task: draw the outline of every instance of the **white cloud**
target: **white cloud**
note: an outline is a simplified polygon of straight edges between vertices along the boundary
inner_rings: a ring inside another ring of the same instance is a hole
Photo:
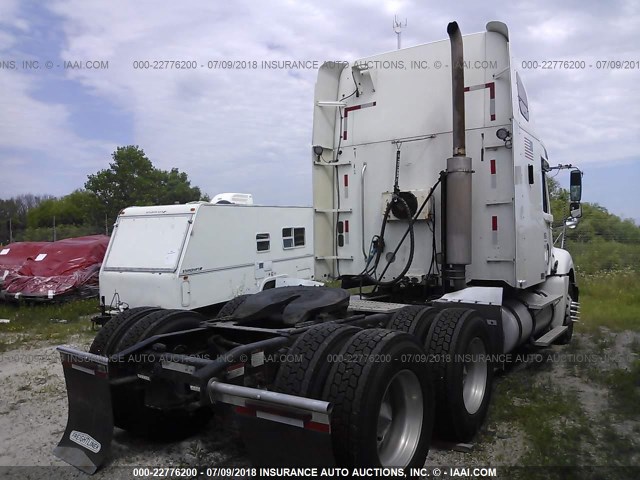
[[[47,79],[36,72],[26,73],[17,65],[16,69],[0,69],[0,104],[2,111],[0,118],[0,148],[3,153],[0,158],[3,178],[0,195],[6,197],[25,192],[64,194],[83,185],[87,169],[95,171],[104,164],[104,158],[115,146],[99,139],[87,139],[77,135],[71,118],[71,105],[43,100],[36,93]],[[19,2],[11,0],[0,3],[0,60],[14,61],[19,65],[22,60],[16,53],[24,54],[20,41],[21,35],[29,32],[31,28]]]
[[[577,30],[575,23],[572,21],[567,21],[556,18],[552,18],[537,24],[532,25],[527,28],[527,32],[533,41],[540,41],[546,43],[556,44],[564,42],[572,36]]]
[[[32,93],[36,86],[38,78],[10,71],[2,73],[2,88],[0,88],[0,105],[3,105],[3,114],[0,118],[0,147],[15,154],[2,156],[3,179],[8,177],[11,181],[3,181],[1,195],[5,197],[26,192],[62,195],[83,185],[87,171],[95,171],[104,165],[104,159],[115,146],[99,140],[85,139],[75,134],[69,118],[70,112],[66,105],[42,102],[33,98]]]
[[[485,22],[497,16],[485,5],[471,2],[452,8],[427,3],[391,0],[375,6],[363,0],[315,2],[272,1],[268,8],[247,2],[190,2],[172,5],[149,1],[127,2],[88,2],[80,0],[59,0],[50,7],[65,34],[60,56],[66,59],[109,60],[109,71],[68,71],[67,76],[89,92],[116,105],[132,120],[134,139],[160,168],[177,167],[188,173],[193,182],[212,195],[223,190],[251,191],[259,202],[309,203],[311,196],[309,154],[315,71],[255,70],[135,70],[131,64],[137,60],[194,60],[203,65],[209,60],[348,60],[395,48],[395,36],[391,28],[394,13],[409,23],[403,34],[404,46],[446,38],[446,22],[458,19],[464,33],[483,30]],[[633,96],[638,71],[610,72],[592,70],[574,72],[537,70],[523,72],[539,130],[551,154],[560,161],[598,162],[607,151],[608,161],[620,161],[637,154],[638,98]],[[564,5],[548,1],[504,5],[496,10],[510,28],[515,60],[576,58],[593,61],[622,55],[637,59],[636,31],[640,28],[638,6],[630,1],[604,6],[579,3]],[[69,106],[35,101],[29,85],[17,87],[14,81],[5,100],[21,116],[8,143],[15,147],[32,145],[63,163],[100,157],[105,166],[110,146],[101,139],[78,138],[69,116]],[[106,133],[104,137],[121,144],[125,142]]]
[[[347,27],[347,20],[335,7],[321,10],[314,4],[274,2],[269,11],[257,11],[241,4],[206,6],[194,17],[193,11],[143,2],[123,4],[121,9],[112,5],[71,1],[55,3],[54,11],[65,19],[64,28],[68,43],[61,56],[71,59],[90,58],[109,60],[110,69],[105,72],[84,71],[72,72],[70,76],[98,94],[113,99],[133,117],[136,140],[155,163],[164,168],[176,166],[188,172],[196,183],[213,194],[222,189],[256,189],[259,201],[273,200],[274,168],[266,169],[265,164],[279,163],[275,172],[279,179],[288,172],[304,172],[306,179],[303,186],[291,186],[289,203],[310,200],[310,175],[308,150],[315,71],[300,71],[291,76],[285,70],[269,71],[261,69],[231,70],[219,69],[191,71],[155,71],[135,70],[132,65],[136,60],[195,60],[200,64],[227,59],[256,61],[280,59],[307,60],[343,59],[352,43],[347,41],[352,32]],[[328,39],[313,43],[309,38]]]

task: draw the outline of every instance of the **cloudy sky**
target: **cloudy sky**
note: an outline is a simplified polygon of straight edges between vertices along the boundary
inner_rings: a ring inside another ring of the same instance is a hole
[[[46,2],[4,0],[0,1],[0,199],[23,193],[63,195],[83,186],[87,175],[107,166],[115,146],[134,144],[141,146],[158,168],[179,168],[210,195],[225,191],[252,192],[257,202],[264,204],[311,204],[310,143],[315,72],[310,70],[224,70],[207,68],[209,61],[222,60],[343,60],[350,61],[397,47],[391,24],[395,13],[409,21],[403,35],[403,47],[445,39],[447,22],[457,20],[464,34],[483,31],[488,20],[501,20],[509,25],[514,61],[577,60],[594,66],[583,70],[528,70],[521,72],[540,136],[544,139],[552,163],[575,163],[584,168],[585,200],[601,203],[614,213],[640,221],[640,2],[616,1],[455,2],[455,7],[443,7],[440,2],[399,0],[375,2],[360,0],[233,2],[184,0],[180,2],[59,0]],[[184,60],[198,62],[197,70],[135,70],[135,60]],[[633,70],[596,69],[596,62],[610,60],[632,61]],[[108,68],[65,69],[65,63],[89,61],[108,62]]]

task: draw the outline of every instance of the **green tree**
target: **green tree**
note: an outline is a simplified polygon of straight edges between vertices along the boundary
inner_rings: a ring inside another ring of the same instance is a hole
[[[588,273],[625,268],[637,268],[640,263],[640,228],[632,219],[623,219],[611,213],[604,207],[596,203],[582,202],[582,218],[575,229],[567,230],[565,246],[570,250],[579,269],[583,273]],[[563,221],[569,214],[569,191],[563,188],[553,178],[549,178],[549,190],[551,201],[551,206],[556,225],[561,226]]]
[[[553,178],[549,177],[548,176],[547,181],[549,191],[551,211],[554,217],[555,224],[561,224],[568,215],[569,213],[569,194],[568,190],[561,188],[560,183]]]
[[[202,199],[203,195],[198,187],[192,187],[186,173],[182,172],[175,168],[170,171],[155,168],[142,149],[137,146],[130,145],[123,147],[118,147],[112,155],[113,160],[108,168],[89,176],[84,188],[96,194],[100,205],[100,212],[107,215],[112,222],[122,208],[134,205],[151,205],[181,203]]]
[[[11,240],[16,241],[20,241],[24,239],[24,232],[27,227],[27,217],[28,213],[31,209],[35,208],[42,202],[54,197],[47,195],[40,196],[31,194],[23,194],[7,199],[0,199],[0,245],[9,243]]]
[[[79,189],[66,196],[59,198],[52,198],[42,201],[37,207],[30,209],[27,215],[27,224],[29,228],[47,228],[52,226],[54,216],[57,225],[91,226],[95,226],[105,222],[100,215],[100,203],[97,197],[92,192]]]

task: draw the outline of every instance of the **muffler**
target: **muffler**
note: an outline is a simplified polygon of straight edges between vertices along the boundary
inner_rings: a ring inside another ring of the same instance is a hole
[[[472,263],[471,242],[471,233],[472,183],[471,179],[472,169],[472,162],[470,157],[466,156],[465,125],[464,70],[463,40],[457,22],[450,22],[447,28],[451,45],[452,99],[453,125],[452,135],[453,141],[453,156],[447,159],[446,196],[446,215],[445,282],[452,282],[455,291],[466,287],[466,275],[465,266]]]

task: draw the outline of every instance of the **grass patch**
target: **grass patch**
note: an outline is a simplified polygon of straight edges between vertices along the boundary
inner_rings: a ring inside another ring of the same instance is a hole
[[[593,442],[594,437],[589,425],[588,418],[580,406],[577,396],[572,392],[564,392],[549,382],[542,384],[532,384],[531,372],[508,373],[498,384],[492,402],[489,421],[493,424],[507,422],[525,433],[528,442],[525,453],[518,461],[518,465],[537,466],[572,466],[584,464],[584,455],[585,445]]]
[[[54,344],[66,342],[71,336],[79,334],[87,340],[95,336],[95,331],[92,330],[90,321],[83,317],[99,312],[96,299],[89,299],[57,304],[30,305],[26,304],[0,304],[0,318],[9,319],[10,323],[0,323],[0,352],[22,347],[26,345],[42,342]]]
[[[606,453],[608,458],[608,465],[619,467],[627,467],[637,465],[634,459],[637,454],[638,444],[635,437],[630,438],[619,434],[612,425],[615,420],[609,416],[604,416],[600,424],[601,432],[600,444],[603,445],[604,453]],[[608,475],[608,478],[616,478],[616,475]],[[619,473],[625,474],[624,470]],[[629,475],[627,478],[634,478]],[[612,473],[618,473],[613,470]],[[621,476],[619,478],[626,478]]]
[[[606,375],[603,382],[609,389],[609,397],[612,409],[618,415],[629,418],[638,418],[639,407],[640,403],[640,360],[636,360],[632,365],[630,369],[624,369],[618,368],[611,371]]]
[[[631,270],[621,270],[580,276],[578,283],[580,290],[581,316],[582,322],[579,326],[581,331],[596,331],[599,327],[604,326],[616,331],[629,330],[640,331],[640,272]]]
[[[517,460],[518,468],[505,467],[510,478],[531,480],[539,478],[550,479],[617,478],[630,478],[624,470],[610,470],[609,467],[627,467],[635,464],[638,446],[634,433],[638,426],[628,434],[619,433],[613,425],[621,420],[613,408],[604,410],[596,420],[587,415],[581,404],[576,392],[563,390],[549,382],[532,384],[531,372],[525,371],[507,375],[498,384],[492,402],[489,419],[491,425],[507,422],[513,428],[524,433],[526,442],[524,452]],[[591,467],[600,467],[606,470],[590,470]],[[607,471],[606,478],[596,475]],[[633,408],[631,403],[625,403],[626,407]]]

